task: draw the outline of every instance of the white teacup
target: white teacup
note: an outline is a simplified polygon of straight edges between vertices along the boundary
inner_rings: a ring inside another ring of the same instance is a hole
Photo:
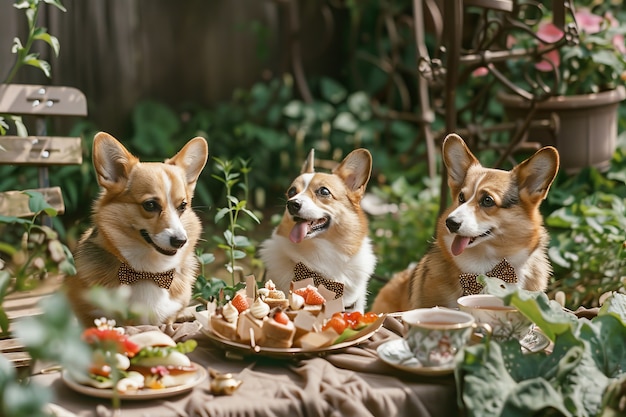
[[[472,334],[477,327],[483,327],[488,334],[490,330],[487,326],[478,324],[473,316],[464,312],[445,308],[436,307],[432,308],[423,308],[403,312],[402,319],[408,329],[405,338],[408,348],[422,365],[431,367],[448,365],[452,363],[457,352],[469,343]]]
[[[513,338],[520,340],[529,333],[533,323],[513,306],[507,306],[499,297],[488,294],[477,294],[460,297],[457,301],[460,310],[470,314],[480,323],[486,323],[490,325],[492,329],[492,337],[498,341],[504,341]]]

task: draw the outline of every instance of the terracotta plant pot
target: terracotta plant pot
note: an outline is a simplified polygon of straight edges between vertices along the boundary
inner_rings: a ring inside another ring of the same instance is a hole
[[[607,170],[616,148],[618,107],[620,102],[626,98],[626,89],[621,85],[617,89],[595,94],[553,97],[543,102],[538,103],[535,119],[549,119],[553,113],[558,116],[558,127],[555,132],[548,128],[534,128],[529,131],[528,140],[538,142],[545,146],[550,144],[558,149],[561,160],[561,168],[571,175],[586,167],[594,167],[602,171]],[[507,117],[511,120],[525,117],[530,107],[530,103],[516,95],[500,93],[497,98],[504,106]]]

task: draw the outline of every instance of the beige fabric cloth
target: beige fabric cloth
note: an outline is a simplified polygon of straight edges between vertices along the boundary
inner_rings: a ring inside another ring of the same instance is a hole
[[[325,416],[458,416],[453,376],[437,377],[423,377],[403,372],[389,366],[379,359],[375,352],[377,346],[402,332],[402,327],[396,319],[388,318],[384,326],[367,342],[358,347],[352,347],[338,353],[301,360],[282,360],[259,357],[231,360],[225,358],[223,349],[214,345],[200,330],[200,325],[196,322],[160,327],[177,341],[192,338],[198,340],[199,346],[190,356],[193,361],[221,372],[231,372],[244,382],[232,396],[214,396],[210,393],[208,380],[195,387],[191,393],[159,400],[122,402],[122,417],[148,417],[229,416],[245,417],[272,416]],[[34,380],[39,383],[52,386],[57,396],[55,403],[80,417],[108,417],[113,415],[109,400],[86,397],[71,390],[62,381],[59,374],[34,376]],[[151,326],[128,328],[129,333],[148,330]]]

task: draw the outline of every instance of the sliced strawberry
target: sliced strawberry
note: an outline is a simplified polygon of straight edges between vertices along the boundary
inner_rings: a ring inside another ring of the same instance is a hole
[[[277,311],[274,315],[274,319],[279,323],[285,325],[290,321],[288,316],[282,311]]]
[[[323,330],[326,330],[330,328],[334,329],[338,334],[342,334],[344,330],[348,327],[348,324],[341,315],[342,314],[334,314],[323,327]]]
[[[237,293],[233,298],[231,301],[232,305],[237,309],[239,313],[241,313],[249,308],[249,304],[247,300],[243,294],[241,293]]]
[[[349,326],[351,329],[355,329],[358,327],[359,319],[361,318],[362,314],[362,313],[358,311],[354,311],[352,312],[348,312],[344,313],[344,318],[347,322]]]
[[[303,288],[299,288],[293,291],[294,293],[299,295],[303,297],[304,298],[306,298],[306,296],[309,290],[307,287],[301,287]]]
[[[316,289],[312,290],[310,290],[306,295],[305,300],[305,304],[312,305],[320,305],[324,304],[326,300],[324,298]]]
[[[371,312],[366,312],[368,313],[365,313],[358,319],[357,324],[358,328],[363,328],[371,324],[377,320],[379,316],[375,313]]]

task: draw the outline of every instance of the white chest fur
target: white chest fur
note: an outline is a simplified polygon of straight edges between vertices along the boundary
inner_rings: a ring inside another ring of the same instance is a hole
[[[130,286],[131,290],[130,301],[133,309],[140,313],[145,322],[153,324],[159,324],[167,321],[167,319],[175,315],[182,307],[181,303],[171,298],[169,292],[165,289],[159,287],[152,282],[144,281],[139,281]]]

